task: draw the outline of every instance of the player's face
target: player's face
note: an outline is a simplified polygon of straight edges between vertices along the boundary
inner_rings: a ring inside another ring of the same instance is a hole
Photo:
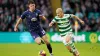
[[[29,7],[29,9],[34,10],[35,10],[35,4],[30,4]]]
[[[56,12],[58,17],[60,17],[60,19],[63,15],[63,12],[59,11],[60,12]]]

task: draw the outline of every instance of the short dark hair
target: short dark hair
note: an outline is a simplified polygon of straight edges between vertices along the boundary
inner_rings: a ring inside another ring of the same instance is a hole
[[[29,0],[28,2],[28,6],[30,4],[34,4],[36,3],[32,0]]]

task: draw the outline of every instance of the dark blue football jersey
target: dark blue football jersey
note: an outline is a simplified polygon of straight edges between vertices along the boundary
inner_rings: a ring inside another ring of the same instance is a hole
[[[36,31],[40,29],[41,29],[40,22],[40,17],[38,16],[43,16],[40,10],[36,9],[32,12],[28,10],[22,13],[24,14],[21,15],[21,19],[25,19],[26,17],[27,26],[30,32],[31,31]]]

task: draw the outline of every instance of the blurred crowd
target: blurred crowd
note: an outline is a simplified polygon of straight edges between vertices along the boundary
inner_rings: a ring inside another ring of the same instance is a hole
[[[78,30],[81,31],[89,31],[100,32],[100,0],[61,0],[62,4],[61,3],[64,13],[68,14],[68,13],[70,14],[74,14],[80,18],[85,22],[85,25],[82,25],[79,21]],[[13,30],[14,28],[14,26],[16,22],[20,16],[23,12],[23,11],[27,10],[27,4],[28,0],[0,0],[0,31],[7,31],[11,32],[15,30]],[[53,19],[53,16],[54,18],[51,6],[50,0],[34,0],[36,4],[36,7],[41,10],[44,15],[48,20],[49,21],[45,21],[41,20],[41,26],[47,31],[56,31],[55,27],[54,26],[50,28],[48,26],[49,22]],[[25,19],[19,26],[18,28],[20,32],[21,31],[27,30],[27,27],[24,26],[26,26],[25,21]],[[74,21],[72,18],[71,20],[73,28],[74,29],[75,28]]]
[[[62,6],[64,13],[68,14],[66,13],[74,14],[80,18],[85,22],[85,25],[82,25],[79,21],[78,30],[81,31],[87,31],[100,32],[100,0],[62,0]],[[73,20],[71,20],[71,21],[73,25],[73,28],[74,30],[75,26],[73,22]]]
[[[27,4],[28,0],[0,0],[0,31],[7,31],[11,32],[14,31],[14,26],[16,22],[22,13],[26,10],[27,10]],[[48,20],[48,22],[46,21],[41,20],[41,24],[44,29],[47,30],[48,28],[48,24],[51,20],[51,18],[53,18],[52,10],[51,7],[50,0],[40,0],[42,1],[38,0],[34,0],[36,4],[36,7],[41,10],[44,15],[44,17],[45,15]],[[23,31],[27,30],[26,24],[24,19],[24,21],[19,25],[19,28],[18,26],[19,31]]]

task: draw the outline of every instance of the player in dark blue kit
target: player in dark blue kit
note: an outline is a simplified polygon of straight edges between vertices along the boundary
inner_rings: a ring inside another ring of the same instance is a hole
[[[53,54],[52,54],[52,48],[49,41],[48,41],[48,39],[44,30],[43,30],[43,28],[40,26],[40,19],[46,20],[46,18],[42,15],[41,11],[37,9],[35,9],[35,4],[34,1],[28,1],[28,7],[30,8],[24,12],[25,10],[17,22],[15,26],[14,31],[17,31],[18,30],[18,26],[23,19],[26,19],[26,22],[27,22],[27,27],[28,27],[29,31],[36,43],[40,45],[41,44],[41,38],[44,40],[45,43],[46,43],[48,49],[50,54],[50,56],[53,56]],[[40,37],[42,37],[40,38]]]

